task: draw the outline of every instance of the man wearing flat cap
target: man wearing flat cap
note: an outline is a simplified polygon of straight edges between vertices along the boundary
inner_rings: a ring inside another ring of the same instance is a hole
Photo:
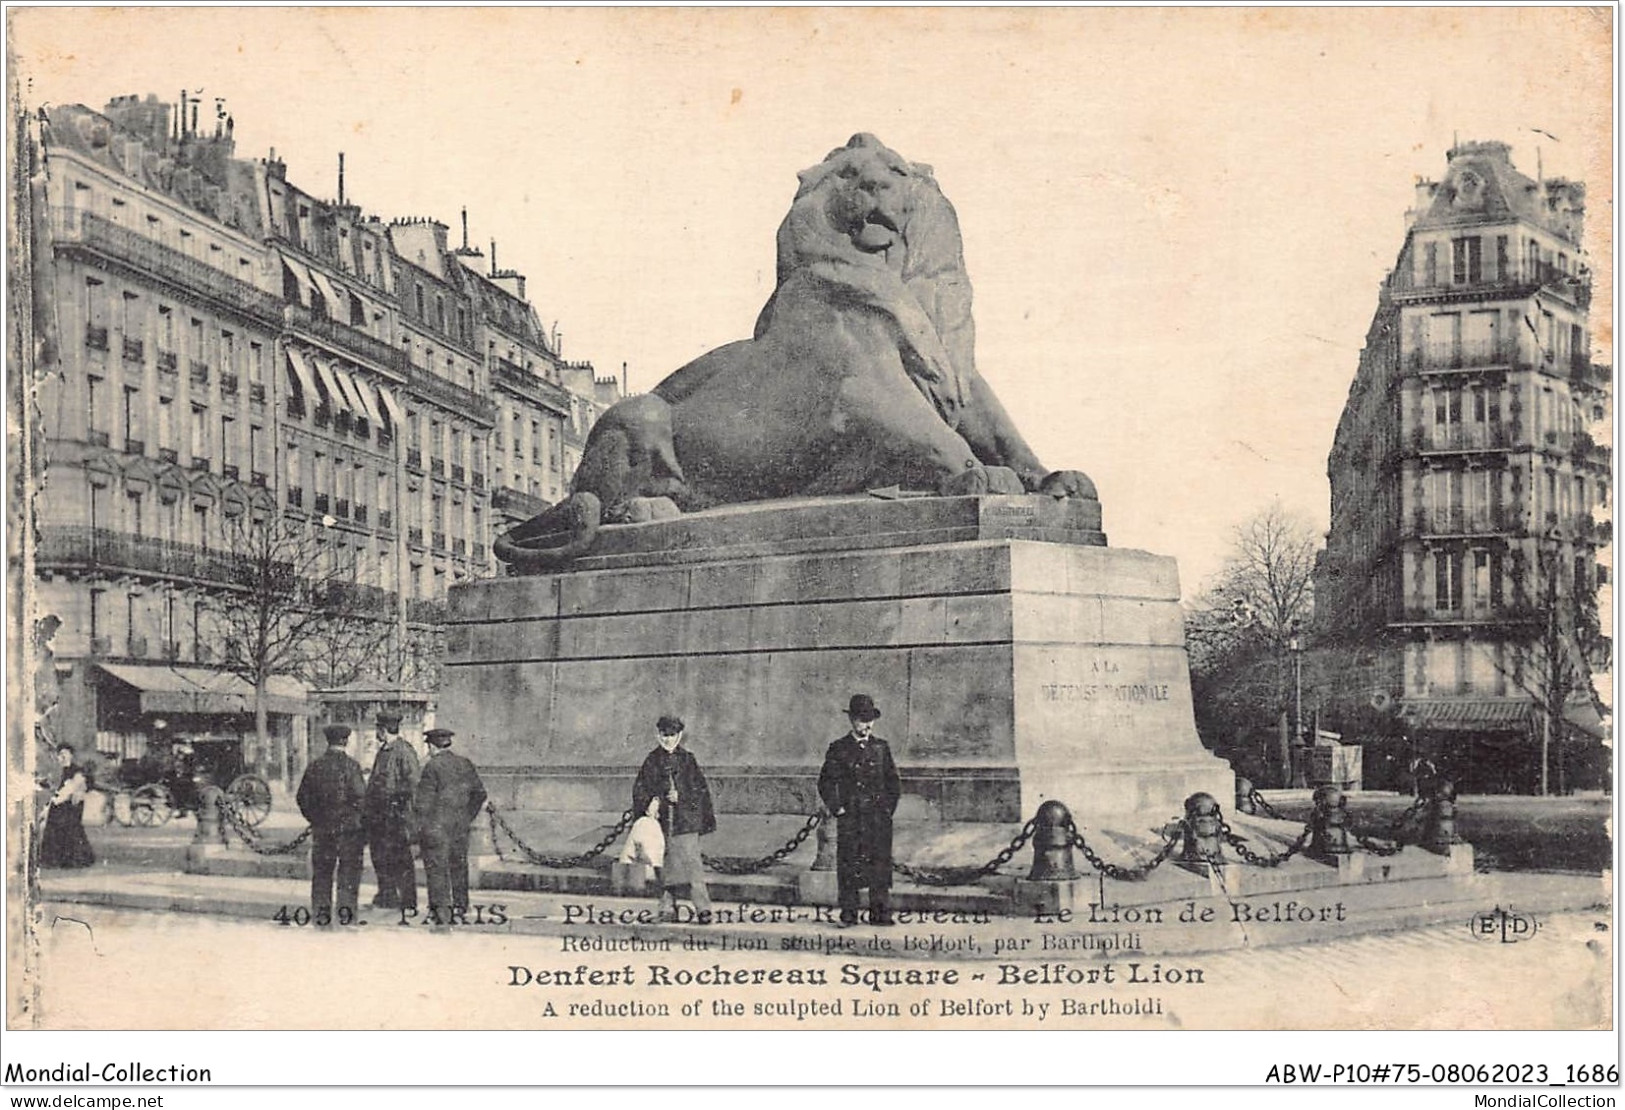
[[[310,824],[312,839],[311,911],[316,924],[355,924],[364,846],[363,809],[366,787],[359,765],[344,751],[351,731],[347,725],[332,724],[324,727],[327,751],[308,766],[297,789],[296,800],[300,812]],[[334,898],[335,868],[337,873],[337,905]]]
[[[428,730],[424,737],[432,750],[418,780],[411,808],[426,874],[429,921],[441,927],[461,922],[469,907],[468,845],[470,825],[487,801],[487,792],[471,761],[449,750],[455,733],[442,727]]]
[[[694,755],[683,744],[685,723],[674,714],[661,715],[656,725],[657,746],[647,756],[635,781],[632,801],[635,814],[647,814],[652,800],[659,801],[658,815],[665,838],[665,852],[661,873],[662,890],[658,910],[658,921],[676,921],[677,914],[676,899],[686,892],[695,909],[694,924],[707,925],[712,921],[712,905],[705,880],[699,838],[716,830],[714,809],[708,783]]]
[[[871,925],[891,925],[890,894],[892,875],[892,819],[901,795],[899,775],[886,741],[873,734],[873,722],[882,715],[869,694],[853,694],[847,712],[851,726],[848,733],[830,744],[819,778],[819,793],[827,809],[837,819],[837,880],[841,923],[846,926],[858,924],[859,890],[868,888]]]
[[[411,830],[410,812],[420,773],[419,760],[410,743],[400,735],[401,714],[381,711],[376,717],[376,733],[379,746],[366,789],[365,821],[378,888],[372,906],[416,910],[418,902],[415,871],[409,842]]]

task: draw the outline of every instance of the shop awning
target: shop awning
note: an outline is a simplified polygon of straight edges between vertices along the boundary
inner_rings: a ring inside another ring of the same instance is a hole
[[[302,352],[290,347],[287,351],[289,364],[302,390],[304,402],[309,408],[314,408],[319,400],[312,368]]]
[[[328,316],[345,323],[349,322],[350,303],[348,294],[339,290],[328,276],[319,270],[313,269],[309,271],[317,287],[321,292],[326,302]]]
[[[1476,699],[1409,699],[1401,705],[1401,717],[1419,727],[1450,731],[1465,731],[1474,730],[1501,731],[1527,728],[1533,717],[1533,705],[1529,700],[1504,698]]]
[[[245,714],[255,711],[253,686],[236,674],[202,668],[131,664],[98,664],[98,669],[112,679],[138,692],[140,712],[147,713]],[[306,715],[309,711],[305,685],[297,679],[278,675],[268,680],[266,706],[271,713]]]

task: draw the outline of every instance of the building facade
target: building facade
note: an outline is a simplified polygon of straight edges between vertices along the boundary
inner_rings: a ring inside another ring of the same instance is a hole
[[[269,768],[276,754],[259,750],[228,616],[242,603],[242,558],[231,537],[275,526],[309,541],[317,574],[345,583],[345,614],[366,619],[377,634],[354,637],[270,682],[270,733],[298,757],[322,690],[374,682],[418,697],[434,688],[444,597],[451,583],[495,573],[493,536],[567,492],[566,446],[614,397],[570,391],[580,372],[549,343],[517,272],[483,272],[477,251],[448,249],[445,224],[422,219],[384,221],[345,201],[341,162],[337,200],[323,200],[290,181],[281,160],[237,158],[233,121],[219,104],[210,126],[198,126],[198,102],[184,94],[178,104],[124,96],[97,112],[79,105],[53,108],[38,121],[45,210],[35,217],[36,289],[55,325],[54,359],[37,368],[39,418],[50,460],[36,509],[38,612],[62,618],[53,647],[62,700],[50,716],[53,735],[117,760],[137,758],[176,734],[240,742],[245,766]]]
[[[1591,360],[1591,279],[1581,244],[1586,195],[1581,183],[1528,177],[1514,168],[1507,144],[1488,142],[1456,145],[1442,181],[1421,181],[1397,263],[1385,281],[1328,461],[1332,522],[1315,577],[1315,628],[1322,645],[1349,648],[1358,664],[1354,694],[1384,717],[1405,761],[1429,758],[1471,789],[1525,791],[1557,787],[1554,765],[1561,761],[1569,785],[1597,772],[1591,740],[1598,724],[1588,689],[1576,690],[1557,731],[1571,740],[1554,752],[1543,705],[1551,674],[1584,667],[1589,644],[1584,618],[1606,576],[1597,554],[1606,545],[1611,453],[1593,434],[1611,418],[1611,373]]]

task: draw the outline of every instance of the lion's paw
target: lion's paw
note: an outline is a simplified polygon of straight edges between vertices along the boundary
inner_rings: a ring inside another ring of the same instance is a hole
[[[1079,471],[1071,470],[1060,470],[1048,474],[1038,486],[1037,493],[1051,496],[1058,499],[1076,498],[1098,500],[1098,496],[1095,485],[1087,475]]]
[[[944,496],[978,496],[986,494],[990,491],[990,482],[986,469],[978,464],[971,464],[965,469],[945,479],[940,488],[940,493]]]

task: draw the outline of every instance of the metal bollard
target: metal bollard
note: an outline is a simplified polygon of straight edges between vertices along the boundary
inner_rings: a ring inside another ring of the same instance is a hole
[[[1254,785],[1250,779],[1238,775],[1235,780],[1235,812],[1251,815],[1257,813],[1257,807],[1253,799]]]
[[[836,819],[827,808],[820,807],[822,819],[815,831],[815,840],[816,854],[810,869],[814,871],[832,871],[836,869],[836,834],[835,825]]]
[[[1336,863],[1338,857],[1348,855],[1353,851],[1348,827],[1347,798],[1337,786],[1323,785],[1316,788],[1312,796],[1314,810],[1310,818],[1311,836],[1305,855],[1322,862]]]
[[[225,801],[225,793],[218,786],[208,785],[202,788],[199,794],[196,827],[192,843],[201,844],[226,843],[221,821],[221,808]]]
[[[1079,878],[1072,856],[1073,819],[1066,805],[1052,799],[1042,804],[1036,814],[1032,842],[1034,850],[1034,860],[1027,881],[1064,881]]]
[[[1421,846],[1434,854],[1449,855],[1451,846],[1462,843],[1455,829],[1456,803],[1456,789],[1452,780],[1444,777],[1430,781]]]
[[[1189,795],[1184,804],[1185,814],[1182,858],[1184,862],[1220,865],[1225,863],[1221,834],[1223,821],[1221,808],[1216,798],[1204,791]]]

